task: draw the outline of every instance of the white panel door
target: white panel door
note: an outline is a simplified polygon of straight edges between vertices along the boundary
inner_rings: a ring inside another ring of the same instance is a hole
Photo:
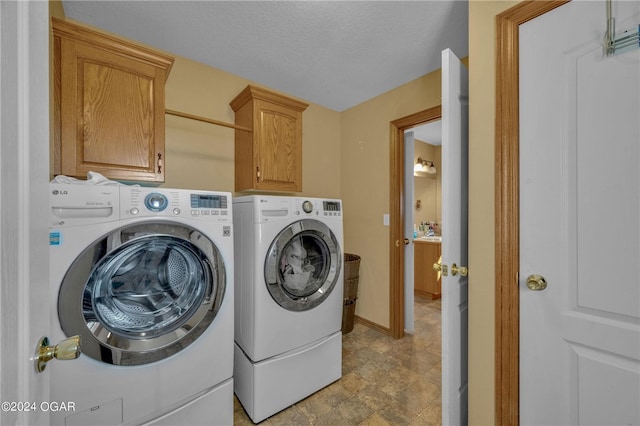
[[[414,245],[412,240],[414,219],[414,184],[413,175],[414,153],[414,133],[411,131],[405,131],[404,136],[404,151],[405,155],[404,162],[404,186],[405,190],[404,205],[405,216],[404,235],[408,236],[412,243],[405,245],[404,262],[404,329],[406,333],[414,333]]]
[[[467,69],[448,48],[442,52],[442,227],[442,264],[448,266],[448,275],[442,273],[442,425],[466,425],[468,405],[467,360],[468,320],[468,281],[466,276],[453,272],[454,268],[468,265],[468,92],[468,80]]]
[[[605,2],[573,1],[520,27],[520,340],[520,418],[523,425],[611,425],[640,423],[640,103],[640,49],[609,57],[603,56],[602,42],[606,27]],[[618,30],[640,24],[640,2],[613,2]],[[526,284],[530,275],[544,276],[547,286],[545,290],[533,291]]]
[[[0,195],[0,279],[0,398],[2,405],[0,412],[0,424],[49,425],[49,402],[55,400],[49,394],[49,370],[36,375],[32,358],[39,338],[49,333],[48,230],[49,111],[49,14],[47,2],[11,1],[0,1]]]

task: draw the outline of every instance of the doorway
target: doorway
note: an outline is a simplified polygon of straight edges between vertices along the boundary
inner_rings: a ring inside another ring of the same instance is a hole
[[[405,322],[405,332],[412,334],[415,328],[415,303],[418,299],[433,300],[439,299],[441,295],[440,274],[433,270],[432,265],[439,262],[441,241],[440,225],[442,221],[442,120],[436,120],[404,130],[405,150],[405,188],[407,196],[405,200],[405,234],[411,242],[405,251],[405,277],[404,284]]]
[[[404,336],[405,316],[405,275],[404,271],[405,263],[405,255],[404,250],[396,250],[405,239],[405,231],[406,213],[405,202],[406,196],[404,178],[405,162],[404,131],[423,124],[437,121],[441,119],[441,106],[436,106],[396,120],[391,122],[390,140],[391,146],[390,158],[391,162],[390,173],[391,182],[390,201],[390,228],[391,236],[390,241],[391,245],[390,250],[390,334],[397,339]]]

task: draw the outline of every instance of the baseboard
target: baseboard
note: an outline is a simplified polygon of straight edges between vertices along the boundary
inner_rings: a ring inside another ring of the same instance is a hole
[[[421,290],[415,289],[414,290],[414,295],[416,296],[423,297],[430,300],[436,300],[441,298],[441,294],[436,294]]]
[[[355,321],[364,325],[370,328],[372,328],[382,333],[390,336],[391,332],[389,328],[380,325],[357,315],[355,315],[354,318]]]

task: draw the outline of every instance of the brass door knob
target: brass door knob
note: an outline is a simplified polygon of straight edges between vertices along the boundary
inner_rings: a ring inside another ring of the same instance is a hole
[[[451,268],[452,276],[456,276],[459,272],[460,276],[467,276],[468,274],[468,268],[464,266],[457,266],[454,262],[451,266]]]
[[[404,245],[408,245],[410,242],[411,241],[407,238],[404,238],[402,242]],[[395,243],[396,247],[400,247],[401,243],[401,241],[400,240],[396,240]]]
[[[527,276],[526,284],[529,289],[533,291],[541,291],[547,288],[547,284],[546,280],[543,276],[534,274]]]
[[[36,372],[40,372],[44,371],[48,362],[54,358],[61,360],[70,360],[78,358],[81,353],[80,340],[80,336],[76,335],[68,338],[55,345],[50,345],[48,337],[43,337],[39,340],[35,355]]]
[[[448,269],[447,265],[443,265],[442,266],[441,261],[434,263],[432,267],[434,271],[440,272],[443,276],[448,276]]]

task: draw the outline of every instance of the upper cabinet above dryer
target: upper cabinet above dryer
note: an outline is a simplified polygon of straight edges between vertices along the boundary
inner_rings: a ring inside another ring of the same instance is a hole
[[[229,103],[235,113],[235,124],[251,128],[252,132],[235,130],[235,191],[253,190],[295,192],[302,192],[302,113],[309,105],[264,89],[249,85]]]
[[[54,112],[53,169],[54,175],[60,174],[82,178],[86,177],[88,171],[96,171],[111,179],[160,183],[164,181],[165,103],[165,83],[174,60],[163,53],[70,22],[52,18],[54,62]]]

